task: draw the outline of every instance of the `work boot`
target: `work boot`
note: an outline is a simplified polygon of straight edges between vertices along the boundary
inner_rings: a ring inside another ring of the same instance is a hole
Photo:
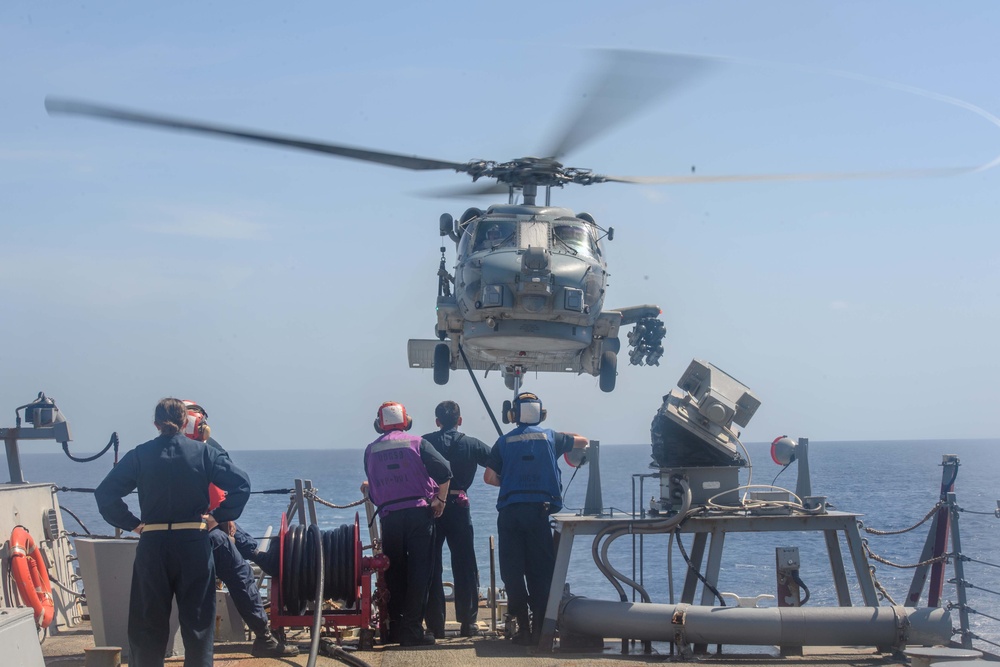
[[[479,635],[478,629],[478,625],[475,623],[462,623],[460,629],[460,637],[473,637]]]
[[[514,644],[525,646],[529,646],[537,644],[534,637],[532,636],[529,617],[527,614],[515,616],[515,626],[512,640]]]
[[[418,636],[404,636],[400,642],[400,646],[407,647],[427,646],[434,645],[436,642],[435,638],[432,633],[425,633]]]
[[[251,653],[252,657],[286,657],[298,655],[299,651],[297,647],[280,641],[268,630],[263,633],[258,635],[255,639],[252,646]]]

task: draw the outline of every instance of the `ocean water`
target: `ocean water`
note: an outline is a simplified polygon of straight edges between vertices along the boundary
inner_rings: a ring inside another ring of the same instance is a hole
[[[942,454],[958,455],[961,464],[955,486],[961,508],[960,533],[965,557],[965,579],[976,587],[967,592],[973,632],[1000,645],[1000,590],[1000,520],[994,516],[1000,494],[997,459],[1000,440],[962,441],[810,442],[809,455],[813,495],[824,495],[836,510],[862,514],[865,525],[882,530],[899,530],[919,523],[937,502],[942,472]],[[263,536],[270,525],[276,533],[289,499],[286,493],[266,494],[259,491],[292,489],[296,478],[310,480],[322,499],[341,506],[360,499],[359,485],[364,478],[361,449],[275,451],[231,451],[232,459],[250,474],[255,492],[238,523],[254,535]],[[811,592],[810,605],[836,605],[836,596],[821,532],[729,534],[725,543],[718,589],[746,597],[775,592],[774,552],[777,546],[798,546],[802,562],[801,577]],[[601,445],[601,474],[604,506],[625,516],[657,494],[656,480],[644,479],[641,499],[637,474],[650,473],[650,445]],[[22,465],[27,481],[55,483],[59,487],[93,489],[113,465],[110,453],[91,463],[75,463],[61,453],[35,453],[22,446]],[[679,599],[685,565],[674,545],[671,574],[668,567],[668,537],[648,536],[642,539],[642,581],[656,603]],[[488,537],[496,534],[496,489],[478,480],[470,490],[481,582],[488,587],[490,567]],[[590,537],[576,539],[568,577],[573,594],[617,600],[617,593],[592,563]],[[72,533],[113,534],[113,529],[99,516],[91,492],[68,491],[60,493],[65,528]],[[891,562],[904,565],[918,562],[930,522],[899,536],[866,536],[873,551]],[[754,484],[771,484],[795,490],[796,464],[783,471],[770,458],[767,443],[748,444]],[[914,570],[899,569],[873,562],[877,579],[897,602],[904,601]],[[583,507],[589,469],[573,470],[564,466],[563,475],[567,511]],[[368,544],[363,508],[333,509],[318,504],[318,522],[324,530],[352,522],[360,509],[363,541]],[[611,561],[622,573],[633,573],[633,538],[621,538],[611,548]],[[953,585],[945,584],[944,601],[957,602]],[[852,581],[852,600],[861,605],[860,588]],[[741,484],[749,482],[746,468],[740,474]],[[976,641],[977,647],[995,650],[995,646]],[[849,581],[853,571],[845,551]],[[691,548],[691,535],[685,535],[685,547]],[[446,555],[445,580],[451,575]],[[134,494],[129,501],[135,512],[137,504]],[[946,581],[955,575],[949,566]]]

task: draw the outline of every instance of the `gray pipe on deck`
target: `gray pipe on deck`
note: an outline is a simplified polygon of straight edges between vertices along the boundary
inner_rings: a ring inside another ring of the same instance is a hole
[[[715,607],[605,601],[576,597],[564,602],[560,617],[560,627],[572,632],[599,637],[615,637],[654,641],[672,641],[676,643],[797,646],[832,646],[849,645],[903,648],[906,644],[930,646],[947,643],[952,634],[950,614],[942,608],[882,607],[785,607],[761,608]]]

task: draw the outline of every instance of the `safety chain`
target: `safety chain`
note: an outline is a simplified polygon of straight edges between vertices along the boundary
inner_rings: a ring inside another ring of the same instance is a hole
[[[898,564],[888,560],[874,553],[870,548],[866,539],[862,539],[862,545],[867,555],[872,559],[883,564],[900,569],[911,569],[946,561],[951,554],[945,554],[913,564]]]
[[[910,527],[905,529],[890,531],[884,531],[866,527],[861,519],[857,520],[858,527],[866,532],[870,534],[882,536],[902,534],[913,530],[920,526],[931,518],[942,506],[946,504],[944,501],[939,501],[927,514],[922,520]]]
[[[315,488],[303,489],[303,496],[332,509],[346,509],[358,506],[364,503],[366,499],[362,498],[346,505],[338,505],[325,500],[318,496]]]
[[[885,599],[889,601],[892,606],[897,606],[896,601],[891,596],[885,588],[878,580],[876,574],[876,568],[873,566],[869,566],[869,568],[873,583],[878,593]]]

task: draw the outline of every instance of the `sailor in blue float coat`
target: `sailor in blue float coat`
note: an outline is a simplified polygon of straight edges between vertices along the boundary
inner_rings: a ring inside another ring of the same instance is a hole
[[[96,489],[95,496],[100,513],[113,526],[140,534],[133,567],[128,626],[130,652],[129,664],[134,667],[163,666],[167,646],[172,599],[176,596],[180,628],[185,650],[184,667],[212,667],[215,620],[215,568],[203,517],[209,506],[209,483],[213,483],[228,494],[225,500],[211,513],[218,522],[238,519],[251,493],[248,475],[234,465],[226,453],[186,437],[183,432],[187,417],[186,405],[176,398],[160,400],[154,412],[154,423],[161,435],[127,452]],[[123,498],[137,488],[141,519],[131,512]]]
[[[537,426],[546,417],[541,402],[536,395],[523,391],[515,400],[507,420],[517,422],[516,428],[499,438],[491,450],[484,481],[500,488],[497,504],[500,572],[508,596],[508,613],[517,620],[518,629],[514,641],[525,644],[537,644],[546,608],[555,562],[555,553],[549,515],[562,508],[561,479],[556,457],[575,449],[587,448],[589,441],[581,435],[557,432]],[[534,621],[533,633],[529,619],[529,608]]]
[[[424,438],[403,432],[412,428],[412,422],[401,403],[386,402],[380,406],[374,426],[382,436],[367,446],[364,457],[366,479],[361,488],[376,506],[381,523],[383,553],[389,558],[389,567],[385,574],[388,591],[389,640],[405,646],[433,645],[436,641],[432,634],[425,635],[422,625],[434,563],[434,520],[443,512],[452,474],[447,462]]]

